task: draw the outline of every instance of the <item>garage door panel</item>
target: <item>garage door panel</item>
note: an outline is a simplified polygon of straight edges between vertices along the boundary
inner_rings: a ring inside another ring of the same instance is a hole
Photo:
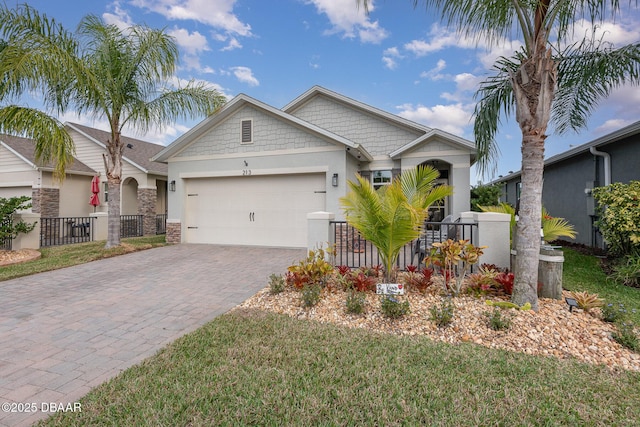
[[[187,229],[186,241],[194,243],[204,243],[302,247],[306,246],[307,226],[306,215],[311,212],[325,209],[325,174],[300,174],[287,176],[281,175],[221,178],[191,179],[187,181],[187,199],[185,216]]]

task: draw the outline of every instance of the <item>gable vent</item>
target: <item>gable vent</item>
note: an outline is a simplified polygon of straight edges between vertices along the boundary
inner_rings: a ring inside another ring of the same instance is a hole
[[[242,120],[241,123],[241,143],[252,143],[252,120]]]

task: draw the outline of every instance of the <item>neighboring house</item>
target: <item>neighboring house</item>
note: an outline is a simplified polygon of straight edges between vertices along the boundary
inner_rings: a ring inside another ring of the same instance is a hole
[[[601,235],[593,224],[597,218],[596,205],[590,189],[616,182],[628,183],[633,180],[640,180],[640,121],[631,125],[547,159],[544,168],[544,179],[542,199],[543,205],[551,215],[564,218],[574,225],[578,234],[575,241],[589,246],[603,248],[604,244]],[[503,192],[501,200],[517,206],[519,200],[521,184],[521,173],[516,171],[493,182],[503,184]]]
[[[347,180],[353,180],[357,172],[368,178],[376,186],[388,184],[396,174],[419,165],[430,164],[440,171],[440,182],[454,186],[454,194],[440,207],[434,208],[433,219],[439,220],[448,215],[470,210],[470,167],[475,160],[475,145],[470,141],[437,129],[433,129],[367,105],[316,85],[280,110],[243,94],[236,96],[217,113],[207,118],[155,156],[152,160],[168,163],[170,184],[167,240],[175,242],[229,244],[295,247],[307,247],[307,213],[324,211],[333,212],[338,220],[344,217],[338,200],[348,192]]]
[[[75,148],[74,161],[67,170],[67,175],[62,183],[53,179],[51,164],[37,164],[34,155],[34,143],[28,139],[4,136],[0,140],[0,196],[29,195],[33,200],[32,211],[38,213],[43,217],[84,217],[95,211],[107,212],[108,196],[103,153],[106,153],[106,142],[110,137],[110,133],[74,123],[64,123],[74,142]],[[167,164],[151,162],[150,158],[160,152],[164,146],[122,136],[122,140],[125,145],[123,156],[123,168],[121,190],[121,215],[145,215],[144,234],[155,234],[155,215],[167,213]],[[91,181],[94,176],[99,176],[101,181],[100,206],[95,209],[89,203],[91,192]]]

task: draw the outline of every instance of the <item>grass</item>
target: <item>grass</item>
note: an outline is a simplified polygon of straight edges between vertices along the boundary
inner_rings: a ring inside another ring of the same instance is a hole
[[[0,281],[53,270],[80,264],[100,259],[119,255],[130,252],[166,245],[164,235],[158,235],[156,236],[130,238],[122,239],[122,245],[114,248],[104,249],[106,241],[97,241],[79,244],[65,245],[43,248],[40,251],[42,255],[40,259],[24,263],[5,266],[0,269]]]
[[[238,310],[219,317],[196,331],[183,337],[145,361],[95,389],[82,399],[82,413],[57,414],[39,425],[46,426],[125,425],[147,426],[168,425],[439,425],[454,426],[497,425],[637,425],[640,415],[640,374],[629,372],[616,373],[599,366],[490,349],[470,344],[450,345],[434,342],[422,337],[399,337],[293,319],[280,315],[248,310]],[[606,298],[639,307],[640,290],[616,286],[606,281],[594,258],[579,254],[565,249],[565,285],[573,290],[596,292]]]
[[[626,286],[608,279],[601,268],[599,259],[593,256],[586,255],[570,249],[563,249],[565,259],[563,270],[563,288],[572,291],[586,291],[590,293],[596,293],[607,303],[611,303],[616,304],[621,303],[629,309],[629,320],[632,320],[635,324],[640,325],[640,289]],[[631,313],[630,310],[636,308],[636,314]]]
[[[152,426],[165,425],[437,425],[466,426],[489,425],[632,425],[640,418],[639,373],[614,374],[604,368],[572,362],[493,350],[469,344],[452,346],[422,338],[405,338],[292,319],[286,316],[247,310],[223,315],[195,332],[183,337],[154,356],[94,390],[82,400],[82,413],[59,414],[41,424],[49,426],[120,425]]]

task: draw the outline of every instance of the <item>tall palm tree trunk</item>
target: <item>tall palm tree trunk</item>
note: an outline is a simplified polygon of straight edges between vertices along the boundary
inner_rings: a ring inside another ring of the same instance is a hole
[[[516,231],[516,249],[517,253],[512,301],[520,306],[529,302],[534,310],[538,310],[537,292],[539,255],[541,239],[540,235],[544,160],[544,145],[546,137],[547,125],[550,119],[551,109],[556,89],[557,66],[551,55],[551,50],[546,47],[544,34],[539,34],[538,42],[533,55],[522,63],[519,69],[511,76],[516,104],[516,119],[521,129],[523,137],[522,145],[521,196],[519,207],[519,219]]]

